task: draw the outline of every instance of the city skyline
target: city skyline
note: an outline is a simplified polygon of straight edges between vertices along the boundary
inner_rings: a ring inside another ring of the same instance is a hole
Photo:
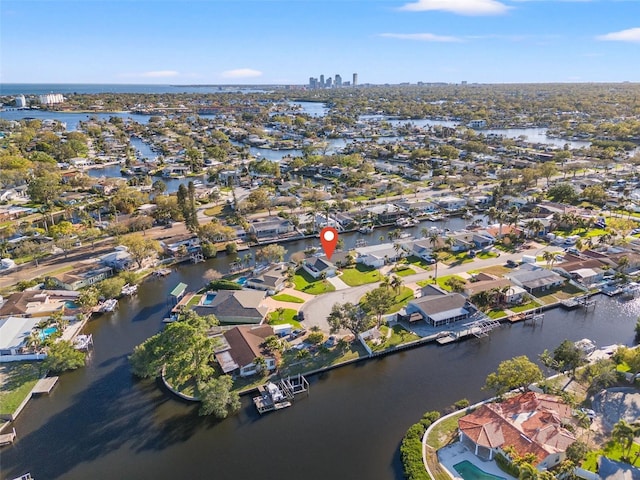
[[[360,73],[361,83],[382,84],[447,82],[492,83],[640,81],[640,69],[635,61],[640,45],[640,2],[629,0],[397,0],[329,2],[284,0],[271,2],[218,0],[178,2],[173,0],[141,1],[24,1],[6,0],[0,4],[2,27],[0,34],[0,83],[228,84],[276,84],[309,85],[309,72],[328,72],[329,78],[342,71],[347,82],[354,71]]]

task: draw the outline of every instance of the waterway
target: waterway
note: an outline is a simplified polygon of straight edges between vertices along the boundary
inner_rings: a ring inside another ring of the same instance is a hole
[[[195,290],[204,284],[203,276],[210,267],[225,272],[229,259],[224,255],[202,264],[181,266],[164,279],[150,279],[140,286],[138,296],[121,301],[118,311],[93,319],[85,329],[94,336],[95,347],[85,368],[63,375],[52,394],[32,400],[15,423],[18,441],[2,452],[2,478],[12,478],[29,470],[36,479],[193,478],[242,479],[248,478],[315,479],[402,479],[398,448],[405,430],[427,410],[442,409],[463,397],[476,402],[489,394],[480,390],[487,374],[495,369],[499,362],[523,353],[534,359],[546,348],[553,348],[563,339],[591,338],[601,346],[615,343],[632,344],[633,327],[640,312],[640,299],[625,303],[599,295],[595,312],[551,310],[542,323],[504,326],[482,339],[473,339],[443,347],[429,345],[311,377],[310,397],[298,399],[292,408],[260,417],[247,397],[239,414],[222,421],[197,416],[197,406],[177,400],[153,381],[139,381],[132,376],[126,359],[133,347],[163,328],[161,321],[168,311],[167,294],[180,281]],[[303,243],[287,244],[290,251],[302,248]]]

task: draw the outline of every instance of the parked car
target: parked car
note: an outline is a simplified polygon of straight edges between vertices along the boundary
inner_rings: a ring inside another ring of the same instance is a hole
[[[506,266],[510,268],[514,268],[518,266],[517,262],[516,262],[513,260],[507,260],[506,265]]]
[[[299,311],[296,316],[297,320],[300,321],[304,321],[304,313],[303,311]]]
[[[338,340],[337,337],[332,335],[325,341],[323,345],[327,348],[331,348],[335,346],[336,345]]]
[[[306,330],[302,329],[296,329],[292,331],[289,337],[292,340],[302,336],[306,334],[307,332]]]

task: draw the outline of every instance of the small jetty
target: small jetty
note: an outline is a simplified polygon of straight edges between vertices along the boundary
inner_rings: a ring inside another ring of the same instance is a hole
[[[112,312],[117,308],[118,304],[118,300],[116,299],[108,299],[101,303],[98,307],[98,312],[106,313],[107,312]]]
[[[309,384],[305,377],[300,374],[295,377],[288,377],[277,382],[278,383],[270,382],[257,388],[260,395],[253,398],[253,402],[260,414],[283,409],[291,406],[296,395],[306,392],[308,394],[309,388]]]
[[[93,341],[92,334],[84,335],[86,334],[81,334],[76,336],[73,343],[76,350],[84,351],[88,351],[93,345]]]
[[[587,295],[584,296],[571,298],[561,301],[560,304],[564,309],[571,310],[579,307],[582,308],[588,309],[596,306],[596,300],[591,298]]]
[[[121,291],[121,295],[126,296],[130,296],[136,294],[138,289],[138,286],[134,284],[134,285],[127,284],[123,286]]]
[[[31,393],[34,395],[45,394],[49,394],[50,392],[56,384],[59,378],[58,376],[49,377],[43,378],[38,381],[33,388]]]
[[[13,443],[16,437],[16,432],[14,427],[11,432],[4,434],[0,434],[0,446],[2,446],[9,445]]]
[[[154,272],[153,275],[160,277],[162,277],[167,276],[171,274],[171,269],[163,268],[165,269],[160,269]]]

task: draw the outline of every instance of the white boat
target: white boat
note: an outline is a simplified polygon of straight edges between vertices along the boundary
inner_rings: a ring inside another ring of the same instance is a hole
[[[118,304],[118,301],[115,299],[110,299],[105,301],[100,305],[99,310],[101,312],[110,312],[114,311]]]
[[[126,296],[133,295],[137,293],[138,286],[134,284],[134,285],[127,284],[122,287],[121,294]]]
[[[365,234],[371,233],[374,229],[374,226],[372,225],[362,225],[358,230],[360,233]]]
[[[93,345],[92,334],[84,335],[86,334],[81,334],[76,336],[74,340],[74,348],[77,350],[85,351],[89,349],[89,347]]]

